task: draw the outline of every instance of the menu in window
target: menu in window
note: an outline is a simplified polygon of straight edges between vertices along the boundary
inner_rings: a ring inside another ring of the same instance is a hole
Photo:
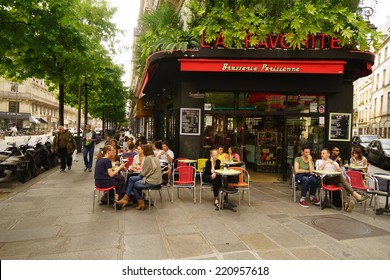
[[[180,135],[200,135],[200,123],[201,109],[197,108],[181,108],[180,111]]]
[[[329,140],[338,141],[350,141],[351,119],[351,114],[347,113],[330,113],[329,124]]]

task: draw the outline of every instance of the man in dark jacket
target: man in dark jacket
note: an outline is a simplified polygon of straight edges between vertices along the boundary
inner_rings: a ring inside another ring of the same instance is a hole
[[[68,170],[70,170],[72,165],[72,154],[73,152],[76,148],[76,143],[74,138],[70,131],[66,130],[65,130],[64,126],[59,126],[58,129],[58,133],[55,135],[52,146],[52,151],[59,154],[60,156],[60,172],[64,172],[66,167],[67,166],[68,166]]]
[[[84,171],[87,171],[92,172],[92,166],[93,160],[94,148],[96,141],[96,132],[91,130],[91,125],[87,124],[85,127],[85,131],[83,133],[83,138],[82,136],[83,144],[83,154],[84,162],[85,166]]]

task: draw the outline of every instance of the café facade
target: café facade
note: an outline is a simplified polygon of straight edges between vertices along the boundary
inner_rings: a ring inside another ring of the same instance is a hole
[[[268,39],[252,48],[248,47],[249,37],[245,41],[243,49],[225,49],[222,35],[213,43],[207,44],[202,40],[200,48],[195,50],[154,53],[148,60],[141,82],[136,93],[139,100],[135,115],[142,127],[137,128],[147,132],[150,138],[167,140],[176,157],[196,158],[207,157],[210,149],[221,145],[225,147],[234,146],[249,167],[261,172],[274,172],[285,178],[287,166],[304,146],[311,146],[315,158],[319,157],[322,147],[340,146],[344,160],[350,157],[353,110],[353,83],[356,79],[369,75],[372,71],[375,56],[371,53],[342,48],[337,39],[323,34],[309,36],[302,49],[291,49],[285,42],[284,35],[269,35]]]

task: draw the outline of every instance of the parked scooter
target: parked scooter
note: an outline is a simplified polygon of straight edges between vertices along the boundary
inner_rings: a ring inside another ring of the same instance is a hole
[[[44,145],[45,145],[49,153],[49,160],[52,167],[58,166],[60,162],[60,160],[59,155],[53,152],[52,151],[52,141],[50,137],[51,136],[49,136],[46,141]]]
[[[2,162],[0,164],[0,182],[1,182],[7,181],[12,177],[10,176],[16,174],[23,161],[25,161],[25,158],[23,153],[21,149],[17,148],[15,143],[12,144],[16,147],[12,147],[12,151],[15,155],[11,155]]]
[[[46,170],[48,170],[53,167],[53,166],[50,161],[50,153],[46,146],[43,143],[42,145],[41,139],[38,139],[38,140],[35,146],[35,149],[39,156],[39,162],[35,163],[38,165],[36,166],[42,167]]]
[[[0,152],[0,162],[2,162],[11,156],[16,155],[21,155],[21,154],[20,150],[16,146],[16,142],[7,142],[8,147],[5,150],[1,151]]]

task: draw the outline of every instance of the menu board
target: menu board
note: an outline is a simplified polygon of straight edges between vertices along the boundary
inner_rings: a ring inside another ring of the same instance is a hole
[[[349,113],[330,113],[329,122],[329,140],[338,141],[350,141],[351,121],[351,114]]]
[[[181,108],[180,111],[180,135],[200,135],[200,123],[201,109],[197,108]]]

